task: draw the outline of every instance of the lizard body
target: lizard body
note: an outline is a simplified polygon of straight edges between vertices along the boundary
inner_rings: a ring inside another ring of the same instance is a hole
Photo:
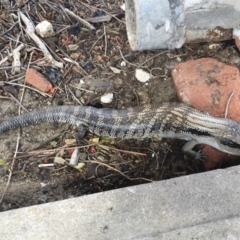
[[[96,135],[114,138],[131,139],[139,139],[157,137],[182,139],[189,141],[182,150],[187,151],[191,154],[196,155],[192,148],[197,144],[207,144],[223,152],[240,156],[240,124],[233,120],[229,119],[213,117],[207,114],[201,112],[191,107],[181,103],[165,103],[161,104],[151,104],[123,109],[116,110],[107,108],[99,109],[87,106],[58,106],[37,110],[14,117],[0,124],[0,133],[22,126],[37,124],[43,122],[62,122],[77,125],[83,125],[87,126],[88,130]]]

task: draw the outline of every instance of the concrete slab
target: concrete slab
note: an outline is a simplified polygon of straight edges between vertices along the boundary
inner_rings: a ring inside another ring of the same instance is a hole
[[[0,224],[1,228],[0,239],[105,239],[199,239],[240,239],[240,166],[223,170],[219,170],[210,172],[182,177],[164,181],[95,194],[67,200],[15,210],[0,213]]]

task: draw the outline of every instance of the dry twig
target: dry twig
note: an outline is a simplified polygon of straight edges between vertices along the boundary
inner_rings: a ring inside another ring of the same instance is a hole
[[[12,51],[12,53],[9,53],[8,56],[7,56],[0,61],[0,65],[4,63],[6,61],[16,53],[23,49],[24,48],[24,44],[20,44],[19,46]],[[12,66],[13,68],[17,66]]]
[[[71,11],[69,9],[65,8],[64,7],[64,11],[68,14],[73,17],[77,20],[82,24],[87,27],[91,30],[95,30],[95,27],[91,24],[85,20],[81,18]]]
[[[52,97],[52,96],[46,93],[44,93],[36,89],[26,85],[14,83],[12,82],[7,82],[5,83],[10,85],[17,86],[21,86],[21,87],[30,89],[37,92],[43,96],[45,96]]]
[[[23,109],[27,112],[29,111],[21,104],[22,103],[18,101],[12,94],[8,92],[9,95],[19,106],[20,107]]]
[[[230,96],[227,102],[227,103],[225,111],[224,117],[227,118],[228,111],[230,102],[234,94],[234,91],[233,91]]]
[[[108,15],[120,22],[124,24],[125,24],[125,22],[116,17],[112,14],[105,10],[101,8],[101,9],[90,5],[85,3],[81,1],[81,5],[82,4],[90,9],[95,11],[100,10],[104,12]]]
[[[31,21],[20,11],[19,13],[22,20],[25,24],[26,26],[25,30],[27,34],[31,37],[32,40],[36,43],[43,53],[47,63],[48,63],[54,67],[63,68],[63,63],[58,61],[54,60],[52,56],[48,50],[45,45],[42,41],[35,33],[35,27]]]
[[[131,178],[122,172],[115,168],[110,166],[110,165],[100,162],[96,161],[92,161],[92,160],[90,161],[83,161],[87,163],[91,162],[89,163],[94,163],[105,166],[106,167],[111,170],[115,171],[116,172],[125,178],[131,181],[136,180],[143,180],[148,182],[152,182],[154,181],[146,178]]]
[[[2,195],[0,201],[1,204],[3,200],[7,190],[10,184],[11,179],[13,171],[13,169],[15,162],[18,150],[20,139],[20,135],[18,134],[16,146],[15,152],[11,166],[11,168],[9,170],[9,174],[7,183]]]

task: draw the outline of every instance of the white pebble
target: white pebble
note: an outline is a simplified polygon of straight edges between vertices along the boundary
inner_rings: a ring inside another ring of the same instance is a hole
[[[54,36],[55,35],[52,24],[49,22],[45,20],[41,22],[36,26],[36,28],[35,29],[38,35],[40,35],[42,38]]]
[[[85,84],[85,81],[82,79],[80,79],[80,84]]]
[[[40,183],[41,187],[45,187],[49,184],[45,183],[42,182]]]
[[[102,96],[101,97],[101,102],[104,103],[111,103],[113,99],[113,93],[107,93]]]
[[[151,78],[151,75],[147,72],[141,69],[136,69],[135,73],[135,77],[136,77],[138,81],[145,83],[146,82]]]
[[[120,64],[121,67],[125,67],[126,66],[126,62],[124,61],[123,60]]]
[[[110,68],[114,73],[118,74],[122,71],[120,70],[119,69],[114,67],[110,67]]]
[[[125,3],[121,5],[120,8],[125,11]]]

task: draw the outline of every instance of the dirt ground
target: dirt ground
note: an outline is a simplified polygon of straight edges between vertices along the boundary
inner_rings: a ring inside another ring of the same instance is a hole
[[[127,39],[124,12],[120,7],[124,1],[106,1],[102,0],[94,1],[0,1],[0,50],[2,59],[7,56],[20,43],[24,43],[25,47],[21,52],[21,71],[16,74],[11,73],[12,57],[0,65],[1,86],[0,91],[0,103],[1,122],[19,114],[19,109],[23,112],[16,99],[29,111],[53,105],[66,104],[77,104],[92,105],[98,107],[120,108],[154,102],[177,101],[170,72],[177,63],[191,59],[197,59],[203,57],[213,57],[225,63],[239,67],[240,63],[239,53],[233,42],[186,44],[181,49],[135,52],[131,50]],[[87,132],[85,138],[74,143],[77,130],[75,126],[60,124],[45,123],[39,125],[26,127],[8,132],[0,135],[0,157],[1,161],[0,176],[0,197],[4,196],[0,207],[1,211],[50,202],[124,187],[154,181],[162,180],[203,171],[202,164],[185,157],[182,152],[183,141],[163,139],[129,140],[99,138]],[[24,30],[24,25],[18,20],[18,9],[27,15],[35,25],[45,19],[53,24],[55,36],[43,40],[56,60],[64,63],[63,70],[50,68],[52,75],[48,71],[47,66],[38,66],[36,62],[42,54],[35,44],[27,35]],[[31,89],[24,88],[24,78],[28,67],[34,68],[52,81],[57,90],[53,96],[44,96]],[[65,13],[64,8],[69,9],[84,19],[100,16],[111,16],[110,21],[92,23],[96,30],[90,30]],[[72,147],[80,146],[80,155],[78,169],[72,167],[68,163],[72,153]],[[134,75],[138,67],[150,73],[154,77],[146,83],[139,82]],[[112,102],[108,104],[102,104],[100,98],[105,93],[113,93],[114,97]],[[9,188],[4,192],[9,176],[9,168],[13,168]],[[67,162],[63,164],[54,162],[58,156]],[[80,67],[66,60],[66,58],[77,62]],[[120,73],[114,72],[110,67],[118,69]],[[22,86],[15,86],[10,83],[18,83]],[[74,142],[70,145],[65,140]],[[44,168],[39,164],[47,164]]]

